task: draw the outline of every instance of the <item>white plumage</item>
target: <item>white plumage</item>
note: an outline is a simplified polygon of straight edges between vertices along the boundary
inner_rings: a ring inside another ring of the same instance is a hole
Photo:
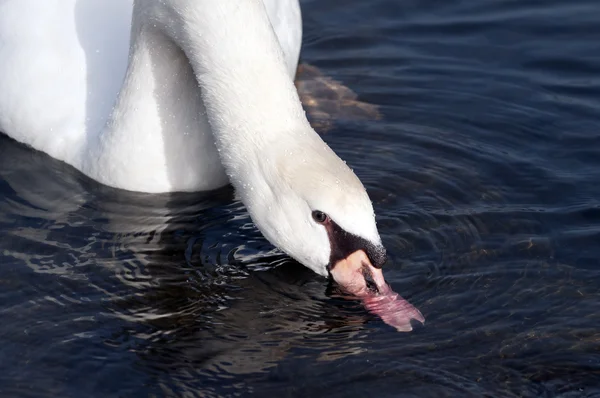
[[[312,209],[326,212],[345,230],[380,246],[371,203],[359,179],[309,126],[293,83],[301,42],[301,21],[298,0],[0,0],[0,131],[69,164],[103,184],[128,190],[153,192],[209,190],[232,182],[260,230],[270,241],[319,274],[327,274],[330,250],[326,231],[310,217]]]

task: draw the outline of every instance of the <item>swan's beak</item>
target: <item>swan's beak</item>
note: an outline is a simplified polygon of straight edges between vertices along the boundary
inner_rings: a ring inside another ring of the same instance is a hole
[[[333,279],[347,292],[361,299],[368,310],[381,317],[384,322],[394,327],[399,331],[412,331],[411,318],[423,323],[425,320],[420,311],[394,292],[384,280],[382,270],[374,267],[366,254],[363,250],[357,250],[345,258],[333,264],[330,270]]]
[[[331,267],[331,274],[335,281],[347,292],[357,296],[362,296],[368,294],[369,292],[374,293],[384,292],[388,288],[386,284],[381,269],[374,268],[364,250],[357,250],[345,258],[340,260]]]

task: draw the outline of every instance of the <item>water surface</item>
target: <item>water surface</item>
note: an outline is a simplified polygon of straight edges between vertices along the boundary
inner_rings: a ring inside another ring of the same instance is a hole
[[[600,26],[600,14],[596,1],[469,1],[315,0],[302,2],[306,37],[301,60],[352,89],[361,101],[378,107],[380,118],[336,118],[322,136],[355,170],[373,198],[381,234],[390,256],[384,274],[393,287],[422,311],[428,322],[410,333],[399,333],[362,309],[359,303],[336,298],[327,282],[278,252],[257,231],[231,189],[195,194],[150,195],[129,193],[99,186],[64,164],[0,137],[0,394],[7,397],[209,396],[412,397],[600,397]]]

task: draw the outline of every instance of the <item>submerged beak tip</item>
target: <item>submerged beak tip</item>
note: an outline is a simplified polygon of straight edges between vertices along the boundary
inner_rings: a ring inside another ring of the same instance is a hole
[[[387,324],[393,327],[400,332],[409,332],[414,329],[412,323],[413,319],[424,325],[425,319],[420,311],[393,291],[384,279],[382,270],[374,266],[364,250],[358,250],[330,265],[329,271],[334,281],[345,291],[361,299],[367,310],[377,315]]]

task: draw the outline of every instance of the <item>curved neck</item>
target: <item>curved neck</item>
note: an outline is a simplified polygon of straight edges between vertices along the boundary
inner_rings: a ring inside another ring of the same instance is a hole
[[[224,183],[223,165],[229,177],[240,176],[243,170],[259,164],[265,148],[276,149],[293,141],[300,131],[312,131],[306,118],[282,51],[262,0],[135,0],[134,5],[128,70],[112,114],[104,130],[89,147],[91,153],[85,159],[97,159],[84,166],[88,174],[104,179],[109,185],[126,186],[130,189],[149,191],[180,189],[207,189]],[[191,181],[178,181],[186,177]],[[195,141],[187,137],[198,137]]]
[[[169,2],[163,12],[156,14],[169,37],[183,49],[193,69],[200,87],[207,117],[214,135],[217,147],[222,151],[234,151],[247,153],[250,148],[260,151],[264,146],[284,141],[288,137],[309,126],[295,87],[287,69],[283,53],[261,0],[178,0]]]

